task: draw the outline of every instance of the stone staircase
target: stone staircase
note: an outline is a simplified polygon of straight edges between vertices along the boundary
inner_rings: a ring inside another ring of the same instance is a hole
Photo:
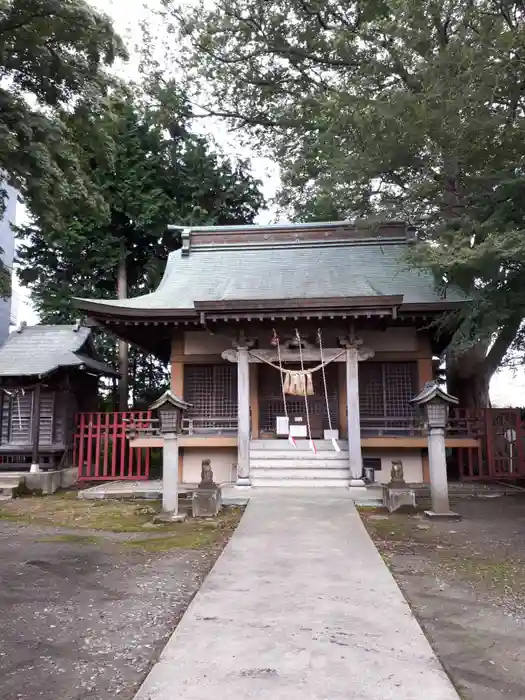
[[[250,444],[250,473],[252,487],[348,487],[349,481],[348,443],[339,440],[340,452],[335,451],[331,441],[316,440],[317,455],[310,451],[307,440],[297,440],[297,447],[293,447],[285,438],[276,440],[252,440]]]

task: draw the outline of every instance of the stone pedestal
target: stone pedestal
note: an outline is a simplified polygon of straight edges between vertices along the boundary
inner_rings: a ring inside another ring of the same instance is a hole
[[[432,509],[424,513],[429,517],[439,517],[443,519],[452,519],[456,520],[460,519],[459,514],[450,511],[446,458],[445,435],[444,429],[435,427],[429,428],[428,441],[430,482]]]
[[[219,487],[215,487],[214,489],[202,489],[198,488],[193,494],[192,499],[192,513],[193,517],[200,518],[215,517],[219,512],[221,505],[221,496]]]
[[[163,454],[163,468],[162,513],[154,519],[166,522],[176,522],[186,520],[186,514],[179,514],[178,505],[178,473],[179,451],[178,439],[176,433],[167,433],[164,435]]]
[[[391,513],[400,509],[406,512],[414,512],[416,509],[416,495],[414,489],[411,489],[407,484],[401,485],[395,485],[387,484],[382,487],[382,496],[383,504],[388,510]]]
[[[209,517],[215,517],[219,512],[221,505],[221,494],[220,487],[214,482],[210,459],[206,459],[202,461],[201,476],[201,481],[197,489],[192,496],[192,516],[204,518]]]
[[[429,511],[424,511],[424,515],[430,519],[441,520],[445,520],[458,521],[462,519],[460,514],[452,511],[444,512],[435,512],[431,510],[427,510]]]

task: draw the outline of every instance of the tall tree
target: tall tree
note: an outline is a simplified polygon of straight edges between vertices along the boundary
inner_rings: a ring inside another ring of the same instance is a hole
[[[61,117],[63,111],[73,109],[78,100],[88,95],[95,99],[104,94],[111,80],[105,70],[118,57],[126,57],[125,51],[108,17],[97,12],[84,0],[0,0],[0,169],[21,192],[31,208],[33,201],[51,222],[58,213],[53,203],[71,188],[87,196],[89,192],[89,181],[80,165],[75,141]]]
[[[183,43],[182,62],[191,83],[206,112],[225,117],[276,158],[284,176],[281,203],[299,219],[402,216],[418,226],[421,240],[433,242],[416,250],[415,260],[434,269],[439,285],[460,284],[473,299],[447,361],[449,389],[458,394],[463,405],[487,405],[490,376],[519,337],[525,309],[525,244],[522,195],[525,178],[525,2],[519,0],[220,0],[180,5],[176,0],[165,0],[166,15]]]
[[[104,69],[120,57],[125,57],[125,51],[108,17],[96,12],[85,0],[0,0],[0,215],[5,195],[1,184],[6,181],[18,190],[29,208],[36,207],[47,222],[54,222],[59,214],[56,202],[68,193],[75,192],[77,207],[99,208],[103,203],[93,190],[80,164],[77,146],[61,117],[61,111],[73,109],[77,101],[89,94],[93,100],[103,96],[110,80]],[[10,282],[4,271],[0,278],[0,294],[7,294]]]
[[[189,129],[191,115],[185,99],[174,85],[152,85],[145,95],[135,86],[122,86],[105,101],[62,116],[82,152],[82,164],[104,206],[104,217],[98,211],[92,216],[76,211],[74,193],[57,201],[60,216],[54,226],[34,207],[32,223],[20,231],[21,243],[19,255],[21,281],[30,287],[33,303],[44,322],[65,322],[75,317],[72,297],[104,298],[145,293],[158,285],[169,252],[180,245],[178,238],[166,230],[169,222],[192,224],[202,223],[219,224],[252,222],[263,202],[256,183],[243,163],[234,164],[211,149],[205,139],[191,133]],[[165,369],[135,350],[130,356],[134,376],[160,383],[165,379]],[[128,359],[121,347],[122,375],[120,405],[123,411],[128,403]],[[98,146],[105,139],[116,145],[110,162]],[[106,357],[116,364],[115,343],[103,342]],[[135,388],[135,399],[139,400],[148,387]],[[105,135],[94,140],[92,132]]]

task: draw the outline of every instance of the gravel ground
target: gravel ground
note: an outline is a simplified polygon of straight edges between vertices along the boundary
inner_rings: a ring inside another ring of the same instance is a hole
[[[138,536],[84,531],[80,535],[54,528],[0,521],[0,697],[4,700],[104,700],[116,697],[126,700],[132,697],[223,547],[226,535],[219,542],[197,549],[170,549],[164,552],[153,552],[144,547],[130,547],[128,540]]]
[[[362,512],[363,519],[443,664],[464,700],[525,700],[525,496],[483,499],[459,499],[453,506],[464,518],[459,522],[443,522],[429,521],[422,516],[393,515],[389,516]]]

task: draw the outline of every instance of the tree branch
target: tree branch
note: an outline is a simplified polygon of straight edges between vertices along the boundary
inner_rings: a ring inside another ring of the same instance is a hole
[[[523,317],[520,315],[511,316],[503,327],[484,360],[483,367],[487,372],[495,372],[498,368],[514,340],[519,329],[523,321]]]

